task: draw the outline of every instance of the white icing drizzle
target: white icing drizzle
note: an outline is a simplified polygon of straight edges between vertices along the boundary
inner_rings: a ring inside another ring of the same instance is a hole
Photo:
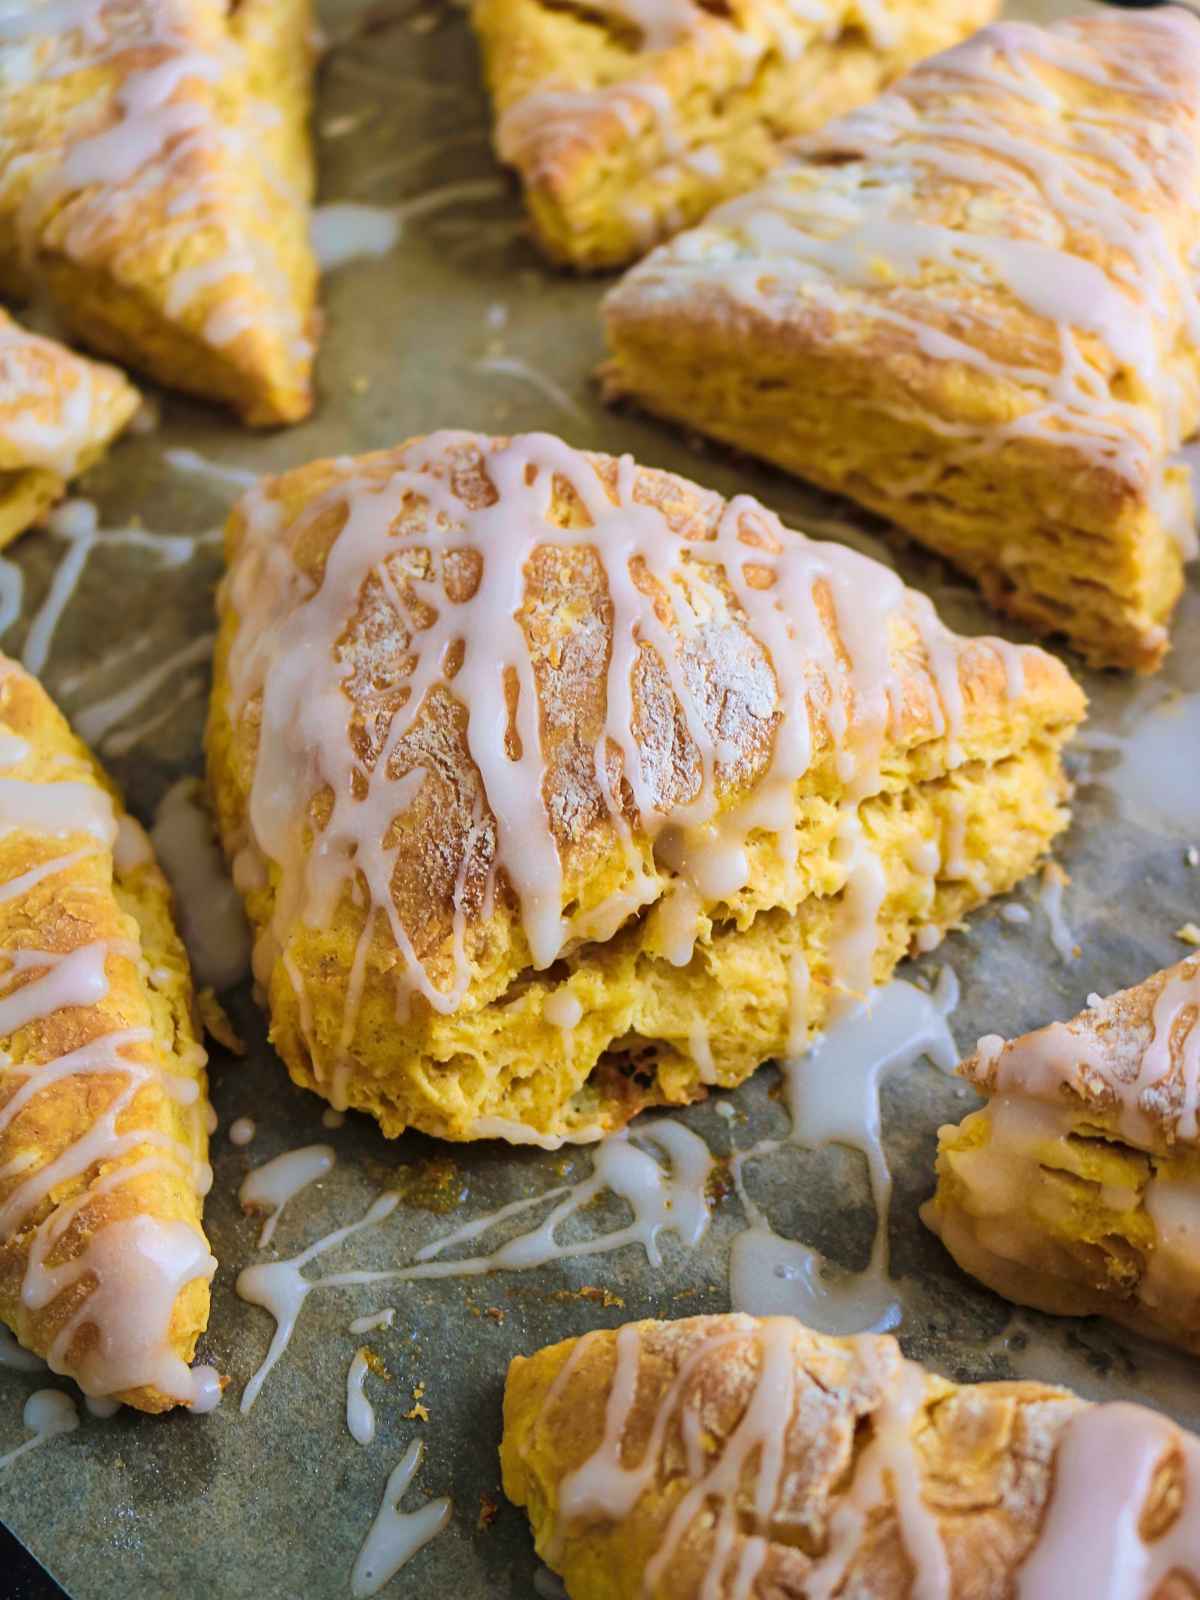
[[[346,1419],[348,1431],[357,1443],[366,1446],[373,1442],[376,1431],[376,1421],[374,1409],[365,1392],[365,1382],[369,1369],[366,1348],[357,1351],[351,1362],[347,1376]]]
[[[88,1215],[93,1202],[132,1179],[160,1169],[179,1171],[202,1193],[211,1181],[199,1096],[191,1079],[183,1079],[193,1095],[175,1098],[190,1107],[186,1143],[138,1126],[118,1132],[118,1125],[143,1088],[157,1084],[169,1095],[173,1089],[157,1060],[132,1060],[126,1050],[153,1042],[149,1029],[112,1029],[54,1059],[19,1063],[0,1057],[0,1069],[14,1084],[0,1111],[0,1131],[9,1126],[40,1092],[72,1077],[123,1078],[124,1082],[74,1144],[30,1172],[0,1203],[0,1237],[13,1237],[58,1186],[100,1171],[74,1199],[58,1203],[34,1229],[21,1288],[22,1306],[37,1313],[81,1281],[95,1280],[56,1333],[46,1359],[52,1370],[74,1377],[86,1394],[106,1395],[149,1384],[188,1404],[203,1404],[216,1378],[206,1369],[190,1370],[169,1345],[169,1326],[178,1294],[195,1278],[211,1279],[216,1265],[196,1227],[141,1214],[98,1224]],[[59,955],[27,947],[3,952],[6,969],[0,980],[0,1036],[8,1036],[63,1009],[94,1007],[109,994],[109,961],[130,958],[125,945],[94,942]],[[68,777],[51,784],[4,777],[0,779],[0,829],[58,838],[93,837],[96,852],[116,847],[119,833],[109,796],[93,782]],[[55,1263],[58,1244],[82,1215],[91,1231],[84,1248]],[[91,1325],[99,1333],[80,1358],[69,1354],[78,1329]],[[145,1150],[138,1160],[121,1162],[127,1151]],[[20,888],[24,893],[34,875],[25,873]],[[21,755],[13,744],[4,752],[10,759]],[[15,881],[6,886],[6,898],[14,898]],[[60,857],[51,865],[60,870],[68,858]]]
[[[240,897],[229,875],[204,801],[203,786],[197,779],[183,778],[168,788],[157,808],[151,836],[158,859],[174,890],[178,923],[197,982],[220,991],[231,987],[250,974],[250,938]]]
[[[653,1268],[661,1265],[660,1236],[670,1230],[686,1247],[694,1247],[704,1235],[709,1221],[706,1187],[713,1160],[705,1142],[680,1124],[662,1118],[639,1126],[633,1134],[614,1135],[595,1151],[591,1176],[577,1184],[557,1186],[535,1196],[522,1198],[465,1224],[418,1250],[410,1265],[386,1270],[349,1270],[306,1280],[302,1269],[355,1234],[388,1218],[398,1202],[396,1194],[382,1194],[358,1221],[322,1237],[291,1259],[249,1266],[238,1277],[236,1288],[243,1300],[264,1307],[276,1321],[276,1330],[266,1357],[247,1385],[241,1401],[243,1411],[249,1411],[268,1375],[287,1348],[307,1297],[314,1289],[438,1278],[472,1277],[499,1270],[528,1270],[549,1262],[606,1253],[628,1244],[640,1245]],[[601,1233],[563,1243],[556,1237],[561,1227],[606,1192],[625,1200],[632,1214],[630,1222]],[[445,1259],[445,1252],[473,1241],[507,1220],[555,1201],[538,1226],[512,1237],[489,1254]]]
[[[377,1312],[368,1314],[355,1319],[349,1324],[349,1332],[356,1335],[387,1328],[391,1328],[394,1324],[396,1313],[395,1308],[387,1307]]]
[[[1015,1600],[1060,1600],[1067,1594],[1095,1596],[1095,1600],[1149,1600],[1173,1572],[1183,1575],[1184,1586],[1200,1578],[1200,1443],[1166,1419],[1140,1406],[1117,1403],[1083,1409],[1070,1419],[1057,1445],[1053,1491],[1039,1538],[1017,1575]],[[1168,1528],[1148,1543],[1138,1527],[1158,1468],[1170,1455],[1182,1458],[1183,1497]]]
[[[0,1457],[0,1469],[5,1468],[30,1451],[61,1435],[75,1430],[78,1426],[78,1412],[70,1395],[58,1390],[42,1389],[30,1395],[24,1406],[23,1421],[25,1428],[32,1431],[33,1437]]]
[[[1066,918],[1063,906],[1064,891],[1069,880],[1061,868],[1054,862],[1047,862],[1042,873],[1038,898],[1039,905],[1046,917],[1052,945],[1061,961],[1070,964],[1078,958],[1079,947]]]
[[[256,1134],[257,1129],[254,1120],[248,1117],[239,1117],[231,1123],[228,1132],[228,1137],[231,1144],[240,1147],[244,1147],[252,1142]]]
[[[730,1259],[730,1293],[734,1308],[761,1315],[790,1314],[817,1330],[840,1334],[893,1327],[901,1320],[900,1302],[888,1274],[888,1226],[892,1181],[881,1139],[879,1091],[884,1074],[926,1055],[944,1071],[951,1071],[960,1057],[945,1019],[957,1001],[957,985],[948,966],[933,997],[899,979],[875,993],[870,1002],[848,1010],[808,1052],[790,1058],[784,1065],[792,1127],[786,1141],[766,1140],[734,1157],[732,1169],[750,1226],[734,1238]],[[819,1251],[776,1234],[765,1214],[747,1194],[742,1168],[747,1160],[773,1153],[787,1143],[810,1147],[834,1140],[864,1151],[877,1222],[869,1264],[863,1273],[835,1275]]]
[[[102,1420],[106,1420],[116,1415],[122,1408],[120,1403],[111,1397],[99,1396],[84,1396],[84,1402],[85,1410],[93,1417]]]
[[[475,362],[475,370],[482,373],[513,378],[526,384],[580,427],[590,426],[590,419],[583,409],[558,382],[539,369],[518,358],[504,355],[492,355]]]
[[[452,1503],[447,1497],[431,1501],[413,1513],[400,1511],[399,1502],[411,1483],[421,1461],[424,1447],[420,1440],[414,1440],[388,1479],[380,1508],[354,1564],[351,1579],[351,1593],[355,1600],[363,1600],[378,1593],[414,1554],[444,1529],[451,1515]]]
[[[311,218],[310,232],[313,248],[322,271],[329,272],[353,261],[386,255],[394,248],[401,236],[400,220],[396,209],[350,201],[344,201],[316,206]]]
[[[226,595],[241,621],[229,660],[234,718],[261,695],[261,728],[248,812],[251,849],[280,868],[273,918],[256,954],[256,975],[264,982],[301,926],[326,926],[344,894],[365,895],[369,911],[358,957],[366,959],[373,924],[385,924],[400,958],[391,966],[401,1018],[414,992],[443,1014],[456,1011],[472,979],[461,887],[475,835],[464,844],[456,900],[453,976],[435,982],[417,957],[391,894],[393,854],[383,841],[424,783],[421,765],[395,778],[392,760],[421,761],[408,739],[431,694],[447,687],[446,656],[455,652],[452,692],[467,711],[467,742],[496,822],[487,896],[501,869],[516,894],[532,966],[545,969],[577,938],[608,937],[630,913],[671,888],[696,922],[704,905],[738,891],[750,874],[744,844],[753,831],[773,834],[785,862],[795,858],[794,788],[812,762],[815,716],[829,725],[845,790],[838,836],[845,886],[830,951],[833,987],[853,997],[869,992],[884,876],[858,818],[858,806],[881,786],[880,761],[901,690],[888,650],[892,620],[904,617],[922,639],[931,672],[925,691],[935,726],[953,743],[960,729],[959,642],[941,625],[927,600],[906,590],[895,574],[846,548],[809,541],[745,495],[728,502],[712,540],[685,537],[637,494],[637,468],[623,457],[610,494],[589,458],[547,435],[525,435],[502,447],[470,434],[438,434],[412,444],[385,483],[349,475],[312,501],[283,541],[277,503],[259,489],[242,501],[247,531],[231,568]],[[606,724],[595,751],[596,786],[629,862],[630,882],[600,907],[565,918],[562,862],[548,816],[534,671],[521,624],[519,575],[543,545],[592,551],[604,563],[613,613]],[[700,622],[678,578],[698,589],[721,575],[754,637],[776,668],[747,669],[746,693],[762,697],[754,715],[780,715],[767,766],[746,800],[721,810],[718,783],[726,736],[689,672],[681,647],[632,578],[635,566],[645,568],[669,594],[684,636]],[[334,648],[367,583],[376,584],[394,611],[394,652],[410,651],[409,697],[394,714],[368,769],[348,738],[347,678],[355,668]],[[658,653],[703,768],[700,792],[667,804],[633,727],[635,670],[647,645]],[[291,562],[290,548],[314,522],[337,511],[346,515],[315,593]],[[417,561],[449,562],[469,548],[484,558],[475,594],[447,605],[440,582],[413,578]],[[491,505],[469,509],[444,471],[451,456],[479,451],[498,496]],[[651,880],[612,797],[616,754],[645,832],[667,869]],[[343,1074],[311,1030],[301,994],[301,1027],[323,1091],[339,1105]],[[590,519],[583,527],[559,528],[549,519],[553,485],[570,483]],[[402,572],[435,616],[426,626],[409,628],[394,576]],[[324,784],[334,797],[318,848],[306,847],[310,796]],[[836,650],[817,607],[819,589],[831,602],[843,650]],[[513,721],[521,753],[509,751],[506,684],[520,687]],[[353,1041],[357,984],[349,984],[341,1048]],[[420,517],[397,521],[415,497],[425,507]],[[511,1138],[509,1127],[488,1123],[486,1132]],[[686,927],[674,941],[686,960]]]
[[[32,1352],[21,1346],[9,1330],[0,1324],[0,1367],[25,1372],[42,1371],[46,1370],[45,1362]]]
[[[336,1164],[336,1154],[330,1146],[317,1144],[286,1152],[252,1170],[245,1178],[239,1190],[239,1200],[245,1211],[266,1210],[268,1214],[261,1231],[258,1243],[260,1250],[270,1244],[284,1207],[308,1186],[326,1176]]]
[[[171,467],[182,474],[201,477],[241,492],[255,485],[259,480],[260,475],[252,471],[213,460],[202,455],[193,449],[174,447],[163,452],[163,459]]]
[[[1200,32],[1182,11],[1165,10],[1134,19],[1084,18],[1040,28],[1021,22],[999,23],[920,65],[887,94],[800,142],[760,189],[715,209],[701,226],[657,251],[614,291],[614,305],[665,304],[704,283],[771,317],[844,312],[879,325],[931,358],[1004,380],[1025,399],[1019,415],[994,424],[941,425],[969,451],[1007,439],[1050,433],[1138,484],[1189,554],[1195,537],[1178,507],[1183,486],[1170,460],[1200,416],[1200,398],[1190,366],[1175,354],[1200,332],[1200,302],[1193,274],[1181,260],[1181,233],[1163,214],[1194,217],[1200,195],[1200,170],[1194,133],[1200,94]],[[993,338],[996,294],[1010,297],[1046,327],[1046,352],[1005,355]],[[1094,363],[1090,344],[1100,339],[1145,398],[1123,400]],[[1081,108],[1068,98],[1082,82],[1094,90]]]
[[[206,665],[211,659],[215,636],[205,632],[165,656],[123,688],[77,711],[72,718],[80,736],[95,747],[105,745],[111,732],[141,708],[181,671],[194,665]],[[177,699],[173,694],[170,703],[173,709]]]

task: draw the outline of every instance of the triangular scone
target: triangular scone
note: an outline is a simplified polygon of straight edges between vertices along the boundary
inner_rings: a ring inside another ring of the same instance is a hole
[[[540,1557],[564,1578],[571,1600],[850,1600],[1085,1600],[1184,1600],[1200,1589],[1200,1440],[1151,1410],[1128,1404],[1090,1405],[1064,1389],[1024,1380],[957,1385],[906,1360],[890,1336],[839,1339],[813,1333],[791,1318],[757,1319],[735,1313],[598,1330],[513,1360],[506,1381],[501,1459],[505,1494],[528,1511]]]
[[[1009,1299],[1064,1315],[1100,1314],[1200,1355],[1200,957],[1194,957],[1106,1000],[1099,1000],[1077,1017],[1009,1042],[989,1035],[959,1070],[990,1102],[985,1108],[939,1131],[938,1190],[922,1214],[964,1269]]]
[[[296,421],[310,411],[317,269],[307,236],[313,170],[307,127],[311,95],[312,18],[309,0],[170,0],[82,0],[67,6],[32,0],[25,11],[0,18],[0,291],[23,297],[35,286],[50,299],[64,326],[93,348],[142,369],[167,386],[225,402],[253,425]]]
[[[68,482],[95,463],[128,422],[139,405],[139,394],[117,369],[82,358],[56,342],[27,332],[0,310],[0,548],[9,543],[64,494]]]
[[[962,38],[996,14],[999,0],[732,0],[725,6],[700,0],[601,0],[600,4],[559,5],[543,0],[474,0],[472,14],[496,111],[495,144],[499,158],[516,169],[523,184],[535,237],[552,260],[589,269],[620,266],[760,179],[778,157],[782,141],[870,98],[913,62]]]
[[[686,1102],[739,1081],[889,973],[914,943],[927,950],[972,907],[1026,875],[1067,820],[1059,750],[1083,712],[1083,696],[1060,663],[1039,650],[953,636],[888,567],[793,531],[748,496],[729,501],[673,475],[573,449],[547,434],[505,440],[443,432],[373,456],[313,464],[264,483],[232,515],[207,750],[220,831],[258,936],[255,971],[269,998],[273,1039],[298,1083],[376,1116],[390,1135],[411,1124],[437,1136],[545,1143],[598,1138],[649,1104]]]
[[[1192,263],[1200,244],[1200,22],[1177,7],[1135,16],[1097,15],[1045,29],[1007,22],[920,66],[881,99],[798,143],[763,187],[729,204],[632,270],[606,301],[614,391],[858,500],[973,575],[993,603],[1046,632],[1063,632],[1091,663],[1151,670],[1162,660],[1185,557],[1195,549],[1189,481],[1171,456],[1200,423],[1200,293]]]
[[[215,1267],[201,1224],[202,1198],[210,1182],[205,1054],[196,1036],[188,961],[173,925],[170,892],[142,830],[128,818],[99,768],[37,682],[15,664],[0,657],[0,993],[0,1315],[23,1343],[93,1395],[111,1395],[142,1410],[160,1411],[182,1403],[205,1408],[220,1394],[214,1373],[188,1366],[208,1317],[210,1280]]]

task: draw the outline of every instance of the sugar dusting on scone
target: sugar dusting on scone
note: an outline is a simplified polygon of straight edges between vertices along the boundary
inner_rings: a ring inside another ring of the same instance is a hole
[[[209,1123],[204,1051],[198,1041],[188,960],[173,925],[170,892],[143,831],[127,816],[100,770],[34,678],[0,657],[0,1149],[0,1320],[58,1373],[74,1378],[88,1395],[109,1397],[150,1412],[184,1404],[203,1411],[220,1399],[220,1382],[212,1369],[189,1367],[209,1314],[209,1285],[216,1267],[201,1225],[202,1202],[213,1177],[207,1162]]]
[[[448,1139],[494,1136],[545,1144],[600,1138],[649,1104],[682,1104],[743,1078],[883,980],[911,946],[930,947],[971,908],[1025,876],[1067,820],[1060,748],[1083,713],[1083,697],[1061,665],[1038,649],[956,637],[892,571],[844,547],[809,541],[748,496],[729,501],[673,475],[573,449],[547,434],[505,440],[449,431],[355,460],[314,463],[252,490],[231,519],[207,751],[219,827],[257,935],[256,975],[269,1000],[273,1040],[297,1081],[339,1104],[371,1111],[391,1135],[411,1125]]]
[[[722,7],[690,0],[609,0],[577,9],[534,0],[475,0],[472,13],[496,110],[495,150],[521,177],[536,240],[551,259],[590,270],[624,264],[760,179],[778,157],[782,141],[870,98],[912,63],[962,38],[996,14],[996,0],[739,0]]]
[[[1096,15],[1046,28],[1006,21],[916,68],[885,96],[797,143],[763,187],[723,207],[633,270],[607,300],[612,386],[652,408],[859,501],[964,568],[996,604],[1045,632],[1065,634],[1092,663],[1151,669],[1162,661],[1185,558],[1196,551],[1189,477],[1173,455],[1200,423],[1200,292],[1191,263],[1200,244],[1200,23],[1177,7],[1135,16]]]
[[[50,300],[62,325],[95,350],[136,366],[166,385],[226,403],[252,424],[296,421],[310,410],[317,268],[307,235],[313,162],[308,131],[314,39],[310,0],[245,0],[232,8],[211,0],[32,0],[0,18],[0,293],[24,299],[35,287]]]
[[[989,1100],[986,1108],[939,1132],[938,1191],[923,1213],[963,1268],[1011,1299],[1065,1315],[1099,1314],[1200,1354],[1200,957],[1193,957],[1105,1000],[1098,997],[1075,1018],[1007,1042],[996,1036],[985,1037],[959,1070]]]
[[[0,310],[0,548],[18,536],[64,494],[68,483],[95,463],[132,417],[139,405],[139,394],[116,368],[84,359],[53,340],[29,333]]]
[[[528,1512],[540,1557],[564,1578],[572,1600],[749,1600],[776,1595],[818,1600],[851,1595],[877,1600],[1055,1600],[1102,1594],[1118,1600],[1185,1600],[1200,1587],[1200,1441],[1155,1412],[1127,1404],[1090,1406],[1065,1390],[1027,1381],[956,1385],[904,1359],[894,1339],[869,1335],[842,1340],[813,1333],[792,1319],[726,1315],[601,1329],[513,1360],[506,1385],[501,1459],[505,1492]]]

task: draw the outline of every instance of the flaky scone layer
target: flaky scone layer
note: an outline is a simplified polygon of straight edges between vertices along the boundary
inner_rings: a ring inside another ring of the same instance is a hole
[[[0,309],[0,548],[18,536],[62,496],[69,481],[93,465],[130,420],[139,403],[138,393],[117,369],[81,358],[55,341],[30,334]]]
[[[270,1003],[273,1039],[298,1082],[375,1115],[389,1134],[411,1124],[445,1138],[596,1139],[651,1103],[682,1103],[740,1079],[790,1042],[797,1047],[840,1000],[885,979],[913,942],[927,949],[969,909],[1028,873],[1066,819],[1059,748],[1083,712],[1082,696],[1059,663],[1039,651],[957,638],[888,569],[790,531],[749,498],[729,503],[681,479],[534,436],[510,441],[447,432],[354,462],[319,462],[264,485],[231,519],[207,752],[217,817],[258,938],[256,972]]]
[[[922,1214],[964,1269],[1007,1298],[1058,1314],[1100,1314],[1200,1355],[1200,1142],[1197,1131],[1200,1054],[1200,958],[1191,958],[1091,1007],[1077,1017],[1012,1041],[987,1037],[958,1070],[990,1100],[985,1108],[939,1131],[938,1190]]]
[[[1177,9],[1132,17],[1094,16],[1044,29],[1004,22],[918,67],[879,100],[796,142],[769,181],[656,252],[626,277],[606,301],[612,390],[861,502],[965,569],[995,604],[1048,633],[1064,633],[1093,664],[1153,669],[1162,659],[1185,556],[1194,550],[1190,486],[1170,458],[1200,422],[1198,347],[1188,331],[1200,318],[1190,261],[1200,239],[1200,25]]]
[[[0,657],[0,1044],[0,1318],[29,1347],[92,1394],[110,1395],[141,1410],[158,1411],[200,1399],[196,1375],[187,1369],[208,1316],[213,1261],[201,1226],[202,1198],[209,1181],[205,1053],[198,1041],[188,960],[172,922],[171,894],[143,832],[128,818],[103,773],[34,678]]]
[[[296,421],[310,410],[317,268],[307,234],[313,175],[308,131],[314,34],[310,0],[246,0],[231,9],[221,0],[84,0],[63,10],[49,0],[31,0],[26,12],[0,29],[0,291],[23,299],[36,283],[68,330],[99,352],[136,366],[166,385],[226,403],[253,425]]]
[[[475,0],[471,15],[483,49],[485,73],[496,105],[496,152],[522,179],[536,241],[554,261],[589,270],[623,265],[672,233],[695,222],[718,201],[746,190],[774,164],[784,140],[869,99],[909,65],[965,36],[996,14],[996,0],[891,0],[865,7],[843,0],[793,7],[780,0],[737,0],[720,11],[685,0],[558,6],[539,0]]]
[[[956,1385],[905,1361],[892,1338],[838,1339],[813,1333],[792,1319],[730,1315],[633,1324],[568,1340],[511,1363],[505,1391],[501,1460],[505,1493],[528,1512],[540,1557],[564,1578],[571,1600],[801,1600],[837,1595],[863,1600],[1012,1600],[1060,1600],[1092,1593],[1093,1574],[1115,1600],[1189,1600],[1200,1584],[1200,1443],[1164,1418],[1130,1405],[1089,1407],[1067,1391],[1027,1381]]]

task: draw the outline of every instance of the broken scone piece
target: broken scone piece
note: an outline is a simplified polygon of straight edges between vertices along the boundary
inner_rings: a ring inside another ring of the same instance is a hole
[[[515,168],[521,178],[536,241],[554,261],[589,269],[622,265],[761,178],[778,157],[782,142],[870,98],[912,63],[960,39],[995,15],[998,0],[737,0],[721,7],[690,0],[607,0],[583,6],[550,4],[545,0],[474,0],[472,14],[496,111],[495,146],[500,159]]]
[[[220,1381],[211,1369],[188,1366],[209,1313],[209,1284],[216,1266],[201,1226],[202,1198],[209,1186],[206,1060],[192,1017],[192,985],[186,956],[173,925],[170,892],[143,831],[128,818],[100,769],[35,679],[0,656],[0,1102],[0,1317],[26,1346],[93,1396],[105,1396],[154,1413],[181,1404],[208,1410],[220,1397]]]
[[[992,603],[1044,632],[1064,634],[1090,663],[1151,670],[1162,661],[1185,558],[1196,552],[1189,478],[1173,455],[1200,423],[1200,294],[1191,264],[1200,243],[1200,22],[1179,7],[1132,16],[1096,15],[1046,28],[1003,22],[918,67],[885,96],[797,143],[763,187],[723,207],[633,270],[606,301],[612,386],[653,410],[779,464],[867,506],[974,577]]]
[[[116,368],[84,359],[54,341],[27,332],[0,310],[0,549],[17,537],[65,493],[67,483],[94,464],[131,419],[139,404],[139,394]]]
[[[30,0],[0,17],[0,293],[23,299],[37,286],[68,331],[95,350],[131,364],[167,386],[223,402],[254,425],[296,421],[310,411],[317,269],[308,237],[312,158],[308,131],[314,34],[309,0],[117,0]]]
[[[533,435],[508,440],[447,431],[356,460],[317,462],[252,489],[231,518],[207,747],[219,829],[257,934],[255,973],[270,1002],[272,1038],[298,1083],[377,1117],[389,1135],[411,1125],[447,1139],[497,1137],[546,1145],[601,1138],[648,1104],[682,1104],[740,1080],[888,976],[913,944],[927,950],[968,911],[1027,874],[1067,820],[1060,748],[1083,713],[1083,696],[1060,663],[1037,649],[956,637],[892,571],[842,546],[812,542],[746,495],[729,501],[684,479]]]
[[[505,1493],[528,1511],[540,1558],[563,1577],[571,1600],[754,1600],[851,1596],[869,1600],[1058,1600],[1103,1594],[1109,1600],[1183,1600],[1200,1590],[1200,1441],[1160,1415],[1130,1404],[1089,1405],[1065,1390],[1026,1380],[956,1385],[906,1360],[891,1337],[833,1338],[811,1332],[794,1320],[732,1314],[597,1330],[512,1360],[505,1390],[501,1459]]]
[[[1200,959],[1195,956],[1062,1022],[1009,1042],[989,1035],[958,1071],[990,1100],[985,1108],[939,1131],[938,1189],[922,1214],[963,1269],[1011,1300],[1057,1314],[1105,1316],[1148,1336],[1200,1352]]]

